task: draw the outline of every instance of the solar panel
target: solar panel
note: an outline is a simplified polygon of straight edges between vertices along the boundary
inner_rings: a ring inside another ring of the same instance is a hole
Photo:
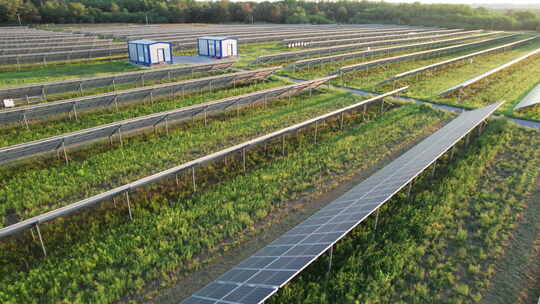
[[[59,114],[89,110],[101,107],[111,106],[148,98],[155,98],[168,96],[172,96],[180,92],[185,93],[191,92],[195,89],[218,87],[225,84],[237,82],[252,81],[260,78],[264,78],[276,71],[279,67],[268,68],[248,71],[244,71],[208,77],[140,87],[118,91],[51,102],[47,102],[34,105],[23,106],[7,110],[0,111],[0,123],[5,124],[9,123],[26,122],[34,119],[38,120]]]
[[[282,97],[295,95],[300,92],[308,90],[319,86],[335,77],[334,75],[313,80],[299,82],[294,84],[267,89],[245,94],[171,110],[147,115],[125,120],[102,125],[78,131],[15,145],[4,147],[0,147],[0,163],[4,163],[42,153],[53,151],[57,149],[63,148],[112,136],[121,132],[128,132],[144,128],[155,127],[160,123],[172,122],[196,116],[206,112],[215,113],[219,111],[223,111],[232,106],[240,106],[257,102],[263,100],[270,100]],[[257,78],[256,74],[249,74],[250,78]]]
[[[274,293],[332,246],[411,181],[495,111],[503,103],[499,103],[464,113],[355,187],[277,239],[222,275],[217,279],[182,302],[183,304],[198,303],[239,303],[248,304],[261,303]],[[236,296],[244,292],[252,292],[254,288],[260,288],[253,298],[246,294],[242,297]]]
[[[514,108],[514,110],[518,110],[521,109],[535,105],[540,104],[540,84],[539,84],[528,93]]]
[[[482,74],[443,91],[438,94],[438,96],[442,96],[464,88],[473,84],[489,76],[509,67],[526,59],[532,56],[536,55],[540,53],[540,48],[537,49],[517,58],[510,61],[502,65]],[[540,35],[539,35],[527,40],[537,39],[540,38]]]
[[[121,186],[79,201],[33,217],[8,226],[0,229],[0,238],[6,237],[13,234],[30,228],[34,226],[74,212],[80,209],[89,207],[106,200],[122,194],[128,195],[129,191],[151,184],[189,169],[194,170],[195,167],[231,154],[281,136],[312,125],[338,115],[361,107],[374,102],[379,101],[403,91],[409,87],[404,87],[359,102],[288,127],[281,129],[233,146],[184,163],[180,165],[161,171]],[[310,83],[313,88],[332,78],[332,76],[300,83],[298,85],[308,88],[303,84]]]

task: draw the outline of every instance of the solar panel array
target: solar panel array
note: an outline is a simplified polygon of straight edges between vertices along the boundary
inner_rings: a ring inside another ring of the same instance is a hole
[[[270,140],[309,126],[329,118],[383,99],[384,98],[399,93],[408,87],[404,87],[360,102],[297,124],[285,128],[259,137],[225,149],[199,158],[169,169],[162,171],[127,184],[102,193],[65,206],[19,222],[0,229],[0,238],[6,237],[15,233],[29,229],[35,225],[66,215],[70,214],[84,208],[92,206],[107,199],[111,199],[119,195],[127,193],[130,191],[175,175],[189,169],[195,170],[196,167],[250,147],[266,142]]]
[[[282,44],[287,46],[296,45],[306,45],[312,42],[318,41],[322,41],[333,40],[341,38],[357,38],[373,36],[373,35],[382,36],[392,35],[400,33],[419,33],[425,31],[430,31],[433,29],[406,29],[397,27],[399,28],[390,28],[383,31],[377,30],[367,30],[344,34],[343,32],[330,36],[314,36],[306,38],[300,38],[286,39],[282,41]]]
[[[79,42],[75,44],[70,44],[52,45],[44,44],[40,45],[18,46],[14,45],[9,47],[0,48],[0,56],[11,55],[33,54],[42,53],[64,52],[69,51],[76,51],[108,48],[124,46],[110,40],[92,40],[87,42]]]
[[[235,61],[220,61],[218,62],[198,65],[163,68],[114,74],[115,75],[95,76],[97,77],[71,79],[59,81],[39,83],[8,87],[0,87],[0,100],[10,98],[14,99],[38,96],[43,99],[46,99],[46,95],[62,93],[109,86],[113,86],[122,84],[140,82],[143,86],[145,81],[159,81],[174,78],[180,76],[203,72],[208,72],[230,68]]]
[[[411,59],[438,56],[472,48],[487,45],[497,41],[504,40],[509,38],[509,36],[505,36],[503,37],[456,45],[449,46],[441,48],[433,49],[412,53],[386,58],[383,58],[376,60],[346,66],[339,69],[333,73],[338,74],[368,69],[368,68],[410,60]]]
[[[375,47],[398,44],[419,42],[426,41],[448,37],[460,36],[470,34],[478,33],[483,31],[477,30],[472,31],[460,32],[446,34],[425,36],[425,37],[412,38],[398,39],[386,40],[375,42],[368,42],[352,44],[323,48],[319,48],[300,51],[288,52],[259,56],[252,64],[266,63],[268,62],[281,61],[294,58],[300,58],[317,55],[320,56],[334,52],[352,50],[371,47]]]
[[[386,81],[393,81],[411,76],[415,74],[420,73],[427,71],[432,70],[448,65],[464,60],[495,53],[499,52],[503,52],[523,45],[535,40],[540,36],[537,36],[503,45],[465,55],[443,61],[426,66],[415,69],[402,73],[395,75]],[[516,35],[512,35],[503,37],[505,39],[511,38]]]
[[[77,112],[93,109],[98,107],[113,106],[128,102],[149,98],[153,100],[153,98],[168,96],[172,97],[204,88],[215,88],[233,84],[235,82],[247,82],[267,77],[281,67],[270,68],[232,73],[215,76],[161,84],[119,91],[64,100],[19,107],[11,109],[0,111],[0,123],[27,123],[32,120],[37,120],[56,115],[66,113],[72,113],[77,114]]]
[[[501,33],[499,32],[492,32],[488,33],[484,33],[477,35],[472,35],[463,37],[448,39],[425,42],[426,43],[407,44],[407,45],[384,48],[380,48],[369,50],[335,55],[322,57],[312,58],[297,61],[286,67],[288,68],[298,68],[320,64],[337,62],[337,61],[376,55],[381,54],[389,54],[395,52],[421,48],[434,47],[453,44],[459,42],[474,39],[484,38],[490,36]]]
[[[526,59],[536,55],[540,53],[540,48],[530,52],[524,55],[510,61],[500,66],[482,74],[473,78],[463,82],[455,86],[445,90],[439,93],[438,96],[446,95],[462,89],[490,76],[500,71],[520,62]],[[540,38],[540,36],[536,36],[535,38]]]
[[[453,29],[449,30],[438,30],[434,31],[414,32],[397,33],[394,35],[387,35],[379,36],[363,37],[355,38],[339,39],[323,41],[311,42],[304,46],[312,48],[319,47],[324,47],[337,45],[350,44],[361,43],[365,42],[386,40],[395,39],[402,39],[406,37],[410,38],[429,35],[427,34],[433,35],[458,32],[464,31],[460,29]]]
[[[76,59],[102,57],[125,54],[127,56],[126,48],[124,44],[118,43],[111,39],[96,39],[96,37],[86,37],[80,34],[23,28],[24,29],[4,29],[0,37],[0,65],[8,65],[23,64]]]
[[[168,126],[169,123],[190,118],[208,113],[214,113],[226,110],[234,106],[243,106],[261,101],[261,100],[268,101],[278,98],[295,95],[301,92],[317,87],[335,77],[336,76],[330,76],[309,81],[305,81],[289,85],[254,92],[218,100],[158,113],[142,116],[135,118],[116,122],[70,133],[11,146],[0,148],[0,163],[4,163],[46,152],[54,151],[58,149],[89,142],[96,140],[139,130],[146,128],[162,125]]]
[[[514,110],[518,110],[536,105],[540,104],[540,84],[539,84],[530,91],[514,108]]]
[[[399,191],[477,126],[491,115],[502,104],[500,103],[464,113],[358,185],[277,239],[225,273],[216,280],[183,301],[182,304],[240,303],[245,304],[262,303],[314,261]]]
[[[198,27],[172,26],[162,27],[158,26],[146,28],[138,27],[134,27],[136,30],[126,30],[125,27],[98,31],[90,30],[90,32],[107,38],[114,37],[117,39],[128,40],[147,39],[167,41],[172,42],[177,49],[196,48],[196,38],[202,36],[231,36],[239,39],[239,43],[251,43],[273,41],[279,41],[285,39],[310,37],[315,35],[320,36],[332,36],[337,34],[362,32],[366,30],[375,31],[383,31],[393,27],[389,27],[366,25],[359,26],[345,25],[293,25],[279,26],[275,25],[271,26],[266,25],[260,26],[251,25],[249,26],[209,26],[205,28]],[[410,27],[400,25],[399,29],[409,29]]]

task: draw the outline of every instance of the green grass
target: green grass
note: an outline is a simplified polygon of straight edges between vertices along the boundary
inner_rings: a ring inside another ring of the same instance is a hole
[[[481,56],[477,57],[473,59],[473,64],[463,64],[458,67],[460,68],[448,69],[433,72],[437,77],[426,75],[424,82],[416,82],[416,78],[412,77],[407,82],[414,82],[415,86],[406,92],[408,96],[427,99],[444,90],[507,62],[540,47],[540,41],[535,41],[524,46],[504,52]],[[366,71],[353,72],[344,74],[344,86],[367,90],[378,90],[382,91],[388,88],[384,86],[375,87],[381,82],[397,74],[425,66],[471,53],[475,50],[471,50],[463,51],[440,57],[424,59],[413,61],[408,61],[390,65],[388,68],[382,67],[373,68]],[[333,82],[342,85],[341,79],[338,79]],[[480,49],[486,49],[490,47],[484,47]],[[402,81],[397,84],[404,83]]]
[[[179,108],[200,103],[253,92],[260,90],[286,85],[290,83],[280,80],[273,80],[273,81],[250,84],[239,85],[236,89],[232,88],[225,88],[211,92],[203,91],[203,94],[194,93],[188,94],[183,98],[179,97],[157,100],[152,103],[148,101],[144,103],[128,103],[116,111],[114,106],[104,108],[102,107],[95,111],[87,112],[80,112],[78,120],[74,120],[70,116],[66,116],[53,120],[38,122],[30,124],[28,129],[18,124],[12,124],[8,127],[0,128],[0,147],[7,146],[67,133],[118,121]]]
[[[82,94],[81,91],[77,90],[60,93],[50,94],[46,95],[46,100],[43,100],[40,95],[37,99],[30,98],[31,104],[33,105],[38,103],[55,101],[99,94],[107,93],[135,88],[143,87],[142,81],[131,82],[126,83],[100,87],[89,89],[83,89]],[[144,86],[149,86],[174,82],[205,77],[215,76],[229,72],[229,70],[216,70],[218,71],[206,72],[196,72],[192,74],[190,73],[169,79],[167,77],[161,80],[144,81]],[[23,102],[20,106],[28,105]]]
[[[517,128],[506,121],[501,120],[491,123],[480,138],[465,150],[457,154],[456,160],[439,162],[435,180],[427,174],[415,182],[411,198],[407,198],[405,193],[400,193],[381,209],[376,233],[372,216],[334,247],[332,271],[327,278],[328,256],[323,256],[273,297],[269,303],[472,303],[480,301],[503,250],[503,244],[512,233],[513,225],[524,210],[526,200],[540,171],[540,143],[534,131]]]
[[[121,60],[122,61],[85,63],[64,65],[58,65],[45,67],[39,66],[31,70],[11,71],[0,73],[0,87],[7,86],[15,86],[34,83],[56,81],[84,77],[89,77],[105,75],[116,73],[127,72],[140,70],[143,68],[131,64]]]
[[[505,52],[474,58],[472,64],[466,61],[431,72],[422,73],[421,78],[412,77],[406,81],[402,82],[398,82],[398,85],[411,84],[411,87],[407,90],[406,95],[413,97],[427,99],[431,98],[442,91],[490,70],[540,47],[540,41],[529,44],[529,45]],[[388,86],[379,89],[383,92]]]
[[[204,253],[215,254],[216,249],[223,241],[241,238],[245,231],[252,229],[254,223],[263,219],[274,210],[280,209],[288,202],[324,189],[335,187],[338,181],[372,165],[390,153],[394,147],[413,138],[449,116],[424,106],[408,105],[385,114],[378,119],[361,124],[348,122],[343,132],[332,128],[320,133],[318,144],[313,143],[310,132],[300,136],[299,141],[290,143],[302,148],[287,147],[287,156],[274,158],[271,162],[264,162],[264,153],[254,151],[248,152],[248,172],[243,174],[218,162],[210,167],[209,172],[219,171],[226,175],[216,175],[220,183],[200,181],[200,191],[191,194],[189,182],[180,187],[169,185],[151,187],[142,193],[133,196],[134,222],[126,221],[126,211],[123,203],[115,209],[104,207],[91,212],[97,216],[83,215],[72,217],[41,228],[46,237],[50,254],[45,260],[39,257],[39,247],[31,247],[32,254],[14,242],[1,243],[0,259],[5,266],[0,271],[0,301],[32,303],[43,302],[76,302],[109,303],[128,294],[140,292],[147,283],[159,278],[161,287],[169,285],[201,261],[197,258]],[[300,109],[296,105],[286,108],[288,115],[274,113],[269,116],[254,113],[242,118],[257,117],[256,123],[269,121],[270,117],[284,117],[288,126],[297,120],[291,115]],[[317,98],[302,99],[302,108],[310,104],[324,102]],[[336,98],[326,95],[326,103],[335,105]],[[228,141],[226,129],[219,135]],[[235,128],[234,137],[242,133],[240,128]],[[215,129],[211,127],[202,131],[208,134]],[[196,137],[199,131],[193,130],[192,135]]]
[[[540,83],[540,55],[536,55],[493,75],[464,89],[462,94],[433,98],[433,102],[461,106],[467,108],[477,108],[491,103],[504,101],[506,102],[498,111],[498,113],[513,117],[535,120],[540,120],[540,107],[536,106],[531,107],[518,111],[513,111],[513,108],[535,87]]]
[[[124,141],[124,148],[112,148],[105,144],[96,146],[92,149],[70,153],[72,160],[67,166],[64,161],[44,160],[31,160],[24,166],[19,165],[17,171],[10,168],[0,168],[1,183],[0,194],[6,201],[0,208],[5,211],[0,213],[5,215],[7,210],[14,210],[25,218],[62,206],[71,201],[102,192],[105,189],[120,185],[156,172],[236,144],[255,137],[350,104],[360,99],[346,93],[327,92],[304,101],[305,97],[291,98],[293,105],[287,106],[288,100],[269,103],[276,104],[266,111],[260,109],[253,114],[246,114],[246,117],[224,117],[205,128],[200,126],[200,121],[181,124],[179,129],[171,130],[169,136],[153,135],[137,136]],[[236,114],[234,109],[230,112]],[[20,191],[26,195],[21,196]]]
[[[252,62],[258,57],[260,56],[291,51],[296,51],[300,48],[288,48],[280,43],[278,42],[264,42],[266,43],[242,44],[238,44],[238,52],[240,59],[236,66],[240,68],[246,68],[255,67],[249,65]],[[269,65],[277,65],[275,62]],[[255,66],[259,69],[260,65]]]
[[[283,74],[298,79],[312,79],[325,76],[335,71],[344,66],[351,65],[378,59],[392,57],[415,52],[419,52],[424,50],[433,49],[433,47],[425,47],[416,49],[401,51],[388,54],[381,54],[373,56],[373,55],[332,62],[314,66],[309,68],[305,67],[300,69],[284,71]],[[502,35],[494,35],[494,36],[487,38],[467,40],[467,41],[461,43],[468,43],[477,42],[483,40],[492,39]],[[412,44],[410,42],[405,44],[400,44],[381,47],[379,48],[396,47],[402,45]],[[509,42],[507,41],[503,43],[495,43],[489,46],[488,47],[492,47]],[[475,48],[478,50],[486,48],[486,46],[481,48]],[[450,57],[454,57],[453,53]],[[400,63],[397,65],[401,65],[404,63]]]

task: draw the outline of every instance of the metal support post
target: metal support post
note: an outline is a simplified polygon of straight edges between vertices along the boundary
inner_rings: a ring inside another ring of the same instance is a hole
[[[207,124],[207,108],[204,108],[204,125],[206,128]]]
[[[330,249],[330,254],[329,252],[330,257],[329,258],[329,262],[327,274],[327,280],[329,276],[331,271],[333,258],[333,246],[331,246]]]
[[[407,198],[411,197],[410,196],[412,185],[413,181],[409,182],[407,193]]]
[[[130,201],[129,191],[126,191],[125,194],[126,199],[128,207],[128,209],[130,220],[133,220]]]
[[[192,167],[192,179],[193,189],[194,193],[196,191],[196,187],[195,172],[195,167]]]
[[[46,257],[47,255],[46,248],[45,248],[41,233],[39,227],[39,225],[37,224],[35,224],[38,235],[40,241],[44,256]]]
[[[282,155],[285,155],[285,134],[283,134],[282,137]]]
[[[432,165],[431,179],[432,178],[433,178],[435,174],[436,166],[437,163],[435,161]]]
[[[246,172],[246,150],[244,147],[242,150],[243,167],[243,171]]]
[[[374,229],[374,232],[376,232],[377,227],[378,223],[379,211],[379,209],[377,209],[376,214]]]
[[[63,139],[62,141],[62,146],[64,157],[67,165],[68,163],[69,165],[69,160],[68,158],[66,149],[65,145],[65,141]]]
[[[344,112],[341,113],[340,124],[340,129],[344,128],[343,127],[344,119]]]
[[[319,121],[315,122],[315,126],[314,137],[314,142],[316,145],[317,141],[317,136],[318,126],[318,122]]]

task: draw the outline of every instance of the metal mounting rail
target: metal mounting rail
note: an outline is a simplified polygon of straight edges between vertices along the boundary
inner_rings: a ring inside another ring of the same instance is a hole
[[[402,39],[405,37],[412,38],[421,36],[425,36],[429,34],[433,35],[458,32],[464,31],[460,29],[453,29],[451,30],[442,30],[411,33],[400,33],[393,35],[387,35],[368,37],[351,38],[343,39],[337,39],[333,40],[321,41],[309,43],[305,46],[310,48],[315,47],[324,47],[338,45],[359,43],[368,42],[372,42],[384,40],[397,39]]]
[[[472,30],[474,31],[457,32],[445,34],[437,35],[425,36],[414,38],[395,39],[372,42],[357,43],[331,47],[311,49],[301,51],[287,52],[256,57],[258,58],[250,64],[257,64],[289,59],[296,58],[300,58],[317,55],[320,56],[334,52],[352,50],[371,47],[375,47],[398,44],[419,42],[448,37],[458,36],[482,32],[481,30]]]
[[[281,67],[270,68],[232,73],[177,82],[161,84],[152,86],[135,88],[121,91],[70,99],[61,101],[49,102],[0,111],[0,124],[15,123],[30,123],[35,120],[66,113],[74,113],[76,117],[78,112],[105,106],[115,106],[122,103],[149,98],[151,101],[158,97],[168,96],[173,97],[180,91],[182,95],[195,89],[200,89],[204,87],[219,87],[230,84],[264,78],[265,78]]]
[[[64,150],[68,147],[89,142],[109,137],[111,140],[114,135],[120,136],[129,132],[137,131],[148,128],[163,126],[168,130],[168,124],[173,122],[195,117],[195,116],[208,114],[226,110],[234,106],[238,107],[255,103],[262,100],[267,101],[278,98],[294,95],[298,93],[319,86],[336,76],[332,76],[263,90],[241,95],[167,111],[147,115],[103,125],[82,130],[11,146],[0,148],[0,163],[6,163],[19,159],[39,154],[53,151]]]
[[[198,72],[209,72],[217,70],[226,69],[232,66],[237,61],[219,61],[221,62],[198,65],[175,67],[120,73],[112,75],[100,76],[85,78],[78,78],[59,81],[37,83],[17,86],[5,87],[0,87],[0,99],[8,99],[25,98],[39,96],[43,99],[46,99],[48,95],[95,88],[101,87],[112,86],[128,83],[136,82],[153,81],[178,77],[178,76],[192,74]]]
[[[400,62],[412,59],[417,58],[446,54],[450,53],[475,47],[481,46],[492,43],[494,40],[498,40],[500,38],[494,38],[496,39],[485,40],[463,44],[449,46],[441,48],[428,50],[397,56],[386,58],[379,59],[367,62],[346,66],[339,69],[333,72],[332,74],[340,74],[362,70],[365,70],[372,67]],[[530,41],[529,39],[525,39],[513,43],[514,45],[520,43],[526,43]],[[511,36],[507,36],[500,39],[506,39]]]
[[[535,50],[517,58],[510,61],[498,67],[480,75],[466,81],[453,87],[443,91],[436,96],[441,96],[449,94],[455,91],[460,90],[477,82],[489,76],[509,67],[522,61],[530,57],[540,53],[540,48]],[[535,37],[540,39],[540,36]]]
[[[539,38],[540,36],[536,36],[531,38],[499,46],[484,50],[478,51],[473,53],[450,59],[440,62],[429,65],[415,69],[402,73],[395,75],[381,83],[393,81],[411,76],[415,74],[435,69],[458,62],[463,60],[470,59],[476,57],[490,54],[502,51],[503,52],[509,49],[517,47],[530,42]]]
[[[407,50],[420,48],[441,46],[468,40],[483,38],[502,33],[503,32],[492,32],[481,34],[449,39],[431,41],[427,42],[411,44],[400,46],[389,47],[349,53],[328,56],[322,57],[299,60],[286,67],[287,68],[296,68],[332,62],[354,58],[378,55],[379,54],[389,54],[393,52],[397,52]],[[516,35],[510,35],[505,37],[495,38],[492,41],[496,41],[499,39],[507,39]]]
[[[178,174],[189,169],[195,170],[196,167],[234,153],[256,145],[317,123],[324,120],[358,108],[398,93],[408,88],[404,87],[360,102],[297,124],[288,127],[248,141],[205,156],[185,163],[143,178],[116,188],[51,211],[42,214],[0,229],[0,239],[16,233],[22,231],[29,229],[37,225],[71,213],[123,194],[129,197],[129,192],[144,186]]]

